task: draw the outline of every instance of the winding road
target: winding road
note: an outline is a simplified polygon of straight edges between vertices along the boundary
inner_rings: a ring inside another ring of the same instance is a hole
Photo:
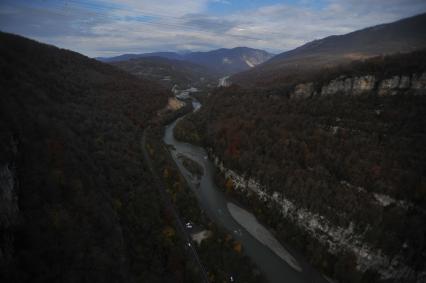
[[[216,168],[212,161],[208,158],[207,152],[204,148],[187,143],[178,141],[174,137],[173,131],[178,121],[184,117],[174,121],[167,126],[163,138],[164,143],[172,146],[168,149],[177,166],[186,180],[189,186],[197,197],[202,208],[211,220],[230,233],[242,244],[244,250],[244,254],[250,257],[260,270],[262,270],[270,283],[327,283],[326,279],[307,262],[306,258],[286,244],[278,242],[268,228],[259,223],[254,216],[248,211],[242,208],[234,209],[237,205],[233,199],[227,195],[217,187],[214,181],[214,177]],[[183,165],[180,155],[183,155],[193,160],[203,167],[203,174],[198,182],[193,183],[193,175]],[[201,105],[194,97],[193,102],[194,111],[200,110]],[[239,274],[235,274],[234,278],[238,281]]]
[[[176,210],[166,190],[166,188],[162,180],[159,176],[153,165],[153,163],[150,157],[146,147],[146,132],[150,129],[149,127],[143,131],[142,138],[142,145],[143,157],[152,174],[154,178],[155,184],[166,207],[170,211],[171,211],[175,219],[176,226],[183,239],[185,240],[186,246],[191,252],[194,261],[197,265],[202,277],[203,282],[209,283],[207,273],[205,268],[201,261],[190,236],[184,225],[182,220]]]
[[[245,254],[250,257],[265,274],[270,283],[327,283],[326,279],[308,263],[304,257],[287,245],[281,245],[266,228],[256,221],[254,216],[243,209],[228,209],[235,207],[234,201],[217,188],[214,182],[215,165],[207,158],[206,149],[178,141],[174,138],[173,129],[182,117],[175,120],[165,128],[163,143],[174,146],[172,150],[168,150],[180,171],[199,200],[200,204],[211,220],[231,233],[243,244]],[[156,171],[146,146],[146,132],[150,130],[149,127],[143,132],[142,141],[143,157],[154,178],[155,184],[167,209],[173,214],[178,232],[183,238],[192,258],[200,271],[200,282],[209,282],[206,270],[202,263],[189,234],[184,225],[167,192],[166,187]],[[199,183],[194,185],[192,176],[179,160],[179,153],[202,165],[204,172]],[[192,98],[194,112],[200,109],[201,105],[196,99]]]

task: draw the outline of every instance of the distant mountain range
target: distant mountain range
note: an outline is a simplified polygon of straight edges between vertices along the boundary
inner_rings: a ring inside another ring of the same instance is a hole
[[[125,61],[135,59],[151,57],[158,57],[177,60],[183,60],[184,55],[176,52],[151,52],[153,53],[132,54],[125,54],[113,57],[98,57],[94,59],[96,59],[103,62],[110,63],[114,62]]]
[[[144,57],[127,60],[114,62],[109,63],[123,70],[139,77],[142,77],[157,82],[170,89],[176,85],[180,89],[195,87],[200,89],[206,87],[215,87],[220,76],[219,74],[203,66],[182,60],[178,60],[161,57]]]
[[[96,58],[97,60],[109,63],[149,57],[160,57],[173,60],[178,60],[191,62],[210,69],[213,72],[223,76],[230,75],[247,70],[260,64],[268,60],[274,55],[263,50],[255,49],[244,47],[238,47],[230,49],[225,49],[225,48],[204,52],[191,52],[183,54],[172,52],[160,52],[137,54],[126,54],[110,58],[100,57]]]
[[[426,14],[421,14],[416,16],[404,19],[391,23],[374,26],[339,36],[330,36],[319,40],[315,40],[297,48],[277,55],[270,60],[252,69],[234,76],[230,79],[234,82],[245,84],[255,83],[262,84],[269,84],[285,80],[288,76],[293,76],[298,73],[308,72],[320,68],[329,67],[350,62],[356,60],[362,60],[371,57],[381,55],[397,53],[406,53],[426,47]]]

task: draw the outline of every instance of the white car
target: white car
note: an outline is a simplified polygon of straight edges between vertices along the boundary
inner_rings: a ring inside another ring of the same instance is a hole
[[[189,222],[188,222],[184,225],[186,225],[186,228],[191,229],[193,228],[192,224]]]
[[[187,243],[188,247],[191,247],[191,243],[189,242]]]

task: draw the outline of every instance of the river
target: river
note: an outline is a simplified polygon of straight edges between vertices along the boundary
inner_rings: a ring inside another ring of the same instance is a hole
[[[263,271],[269,282],[274,283],[310,283],[314,282],[328,283],[316,270],[314,270],[304,258],[290,247],[280,244],[272,235],[267,228],[258,223],[253,215],[239,206],[216,186],[214,182],[215,165],[208,159],[206,150],[200,147],[178,141],[174,138],[173,131],[177,123],[182,117],[173,122],[166,127],[163,139],[166,144],[172,145],[171,154],[179,169],[198,198],[200,205],[210,218],[217,224],[229,232],[236,239],[242,243],[244,253],[251,258],[254,263]],[[177,157],[180,153],[200,164],[204,168],[204,173],[198,182],[182,164],[181,160]],[[202,105],[194,99],[193,101],[194,111],[197,111]],[[236,281],[238,282],[238,274],[235,274]]]

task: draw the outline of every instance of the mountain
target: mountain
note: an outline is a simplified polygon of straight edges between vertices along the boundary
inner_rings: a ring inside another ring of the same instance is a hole
[[[0,211],[0,282],[134,282],[138,281],[155,282],[184,282],[183,274],[175,275],[175,266],[185,265],[184,251],[174,242],[165,242],[162,230],[166,226],[162,204],[150,172],[142,162],[140,142],[141,131],[158,111],[166,105],[169,93],[157,84],[136,77],[114,67],[76,53],[40,43],[15,35],[0,33]],[[173,254],[173,264],[168,264]]]
[[[425,283],[426,265],[426,178],[426,49],[407,53],[376,57],[317,72],[295,85],[280,89],[246,88],[236,85],[215,90],[206,100],[199,111],[179,121],[175,129],[175,137],[184,142],[195,143],[209,149],[209,155],[216,165],[218,187],[251,209],[259,221],[266,223],[282,241],[298,249],[333,282],[406,282]]]
[[[158,82],[169,89],[173,88],[173,86],[177,85],[179,89],[186,89],[191,87],[202,88],[210,85],[211,87],[216,86],[219,75],[206,67],[182,60],[176,60],[160,57],[143,57],[124,61],[112,62],[111,64],[119,68],[132,74]]]
[[[260,64],[270,59],[274,55],[262,50],[243,47],[238,47],[231,49],[220,49],[207,52],[194,52],[185,55],[185,60],[201,65],[205,66],[215,71],[225,75],[228,75],[247,70]]]
[[[150,57],[158,57],[177,60],[183,60],[183,56],[181,54],[173,52],[151,52],[153,53],[135,54],[124,54],[119,56],[111,57],[100,57],[94,58],[102,62],[108,63],[115,62],[124,61],[134,59]]]
[[[152,57],[161,57],[169,59],[187,61],[206,67],[217,73],[221,74],[222,76],[234,74],[249,69],[262,63],[272,58],[273,54],[267,52],[262,50],[243,47],[235,47],[237,48],[227,49],[223,48],[206,52],[191,52],[182,54],[171,52],[162,52],[138,54],[127,54],[115,57],[107,58],[96,58],[99,60],[105,62],[113,62],[122,61],[139,58]]]
[[[246,72],[236,75],[231,78],[233,82],[245,84],[255,82],[261,85],[267,85],[273,83],[278,83],[298,73],[303,73],[308,72],[314,69],[329,67],[379,55],[391,54],[400,52],[404,53],[426,47],[426,13],[416,16],[400,20],[392,23],[379,25],[338,36],[330,36],[319,40],[315,40],[293,50],[279,54],[270,60]]]

